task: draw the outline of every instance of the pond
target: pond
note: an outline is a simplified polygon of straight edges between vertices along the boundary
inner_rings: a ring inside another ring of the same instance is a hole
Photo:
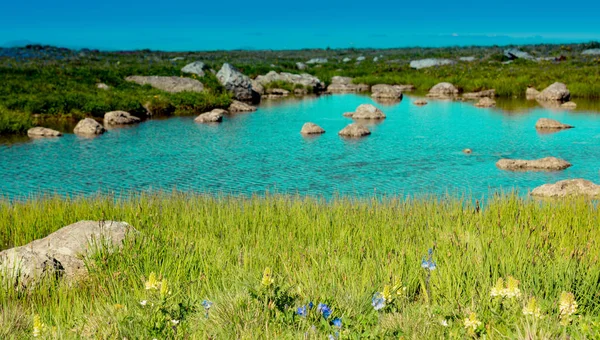
[[[17,198],[44,193],[67,195],[87,195],[101,192],[124,194],[143,191],[176,190],[206,193],[245,194],[262,194],[266,191],[330,197],[337,194],[363,197],[377,194],[394,195],[451,194],[484,197],[494,192],[517,190],[523,194],[542,184],[572,178],[583,178],[596,182],[600,180],[600,114],[591,110],[555,111],[528,104],[523,107],[499,101],[497,109],[478,109],[468,102],[434,101],[423,107],[413,105],[414,97],[407,96],[399,103],[387,105],[375,103],[370,97],[358,95],[332,95],[293,100],[264,102],[255,113],[229,115],[219,124],[197,124],[192,116],[149,120],[135,126],[112,129],[97,138],[84,138],[68,134],[60,138],[31,140],[0,144],[0,195]],[[384,110],[388,119],[367,124],[373,134],[360,139],[344,139],[336,133],[352,121],[341,115],[364,103],[371,103]],[[511,172],[498,169],[494,164],[501,158],[533,159],[554,156],[570,161],[574,166],[559,172]],[[534,127],[536,120],[542,117],[556,119],[576,128],[548,134],[539,133]],[[304,138],[299,132],[303,124],[310,121],[326,129],[326,134]],[[469,156],[462,152],[465,147],[474,150]]]

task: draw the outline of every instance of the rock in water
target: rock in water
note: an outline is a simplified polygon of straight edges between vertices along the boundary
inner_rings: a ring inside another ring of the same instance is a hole
[[[319,126],[311,122],[306,122],[303,126],[301,130],[301,134],[306,135],[316,134],[320,134],[325,133],[325,130]]]
[[[386,115],[379,109],[373,105],[369,104],[363,104],[358,106],[356,110],[352,116],[353,119],[385,119]]]
[[[142,85],[149,85],[153,87],[171,93],[186,92],[203,92],[204,88],[203,84],[197,80],[189,78],[170,76],[129,76],[125,80]]]
[[[489,89],[491,90],[486,90],[478,92],[465,93],[463,94],[463,98],[472,99],[477,99],[486,97],[489,98],[494,98],[496,97],[496,93],[495,89]]]
[[[89,136],[102,134],[106,131],[104,127],[93,119],[89,118],[86,118],[78,122],[74,129],[74,133],[80,135]]]
[[[234,100],[230,105],[228,109],[228,111],[233,113],[238,112],[251,112],[256,111],[256,107],[253,106],[243,102],[237,101]]]
[[[104,245],[111,247],[119,247],[128,233],[136,231],[131,226],[124,222],[106,221],[81,221],[62,228],[46,237],[32,242],[24,246],[13,248],[0,252],[0,272],[6,273],[20,285],[25,286],[44,276],[59,277],[70,279],[75,278],[88,273],[83,258],[91,253],[98,247]]]
[[[538,94],[536,97],[537,100],[548,101],[553,101],[564,102],[570,100],[570,93],[565,84],[556,82],[551,85]]]
[[[534,88],[532,87],[528,87],[526,91],[526,99],[529,100],[534,100],[540,92]]]
[[[390,85],[384,84],[378,84],[371,87],[372,95],[370,95],[374,98],[385,99],[401,99],[403,96],[402,91],[398,88]]]
[[[110,125],[120,125],[138,123],[140,122],[140,118],[134,116],[127,112],[123,111],[113,111],[107,112],[104,116],[104,123]]]
[[[486,97],[482,98],[475,104],[476,107],[485,108],[495,107],[496,103],[493,99]]]
[[[353,79],[349,77],[335,76],[331,79],[331,84],[327,88],[327,92],[332,93],[351,93],[364,92],[368,91],[370,87],[365,84],[352,84]]]
[[[545,118],[541,118],[536,122],[535,127],[537,129],[542,129],[557,130],[568,129],[573,128],[573,126],[561,123],[561,122],[551,119]]]
[[[554,157],[547,157],[542,159],[532,160],[506,159],[499,160],[496,164],[497,167],[504,170],[510,170],[514,171],[523,170],[533,170],[554,171],[563,170],[571,166],[570,162]]]
[[[360,137],[365,136],[371,134],[371,132],[365,127],[364,126],[357,123],[352,123],[347,126],[338,133],[340,136],[349,137]]]
[[[430,58],[428,59],[414,60],[410,62],[410,67],[412,68],[419,69],[432,67],[437,66],[451,65],[455,64],[455,61],[448,59],[440,59]]]
[[[451,98],[457,96],[459,93],[459,91],[453,84],[445,82],[443,82],[438,84],[431,88],[427,96],[429,97],[442,98]]]
[[[183,67],[181,70],[184,73],[188,73],[195,74],[201,77],[205,77],[205,73],[204,70],[208,68],[207,67],[203,62],[198,61],[191,63]]]
[[[193,121],[200,123],[204,123],[221,122],[224,114],[227,114],[227,111],[222,109],[213,109],[212,111],[201,114]]]
[[[293,74],[285,72],[278,73],[274,71],[270,71],[265,75],[259,75],[254,79],[254,83],[257,83],[263,86],[275,82],[280,82],[289,83],[295,85],[300,85],[305,88],[309,88],[316,93],[322,91],[324,88],[324,84],[316,77],[312,75],[304,73],[302,74]]]
[[[472,152],[472,150],[468,148],[467,148],[463,150],[463,153],[467,154],[471,154]]]
[[[560,197],[575,196],[600,197],[600,185],[597,185],[590,181],[583,179],[571,179],[557,182],[553,184],[545,184],[534,189],[531,193],[532,196],[543,197]]]
[[[33,138],[46,137],[58,137],[62,136],[62,133],[58,131],[51,129],[43,127],[36,127],[29,129],[27,132],[28,136]]]
[[[219,71],[216,76],[221,84],[230,92],[233,93],[234,97],[239,100],[246,101],[250,101],[253,99],[252,90],[252,83],[249,77],[243,74],[234,67],[228,63],[224,63],[222,67]]]
[[[577,105],[577,104],[571,101],[570,101],[563,103],[560,107],[568,110],[572,110],[576,109]]]
[[[425,100],[421,99],[413,101],[414,105],[421,106],[427,105],[429,103]]]

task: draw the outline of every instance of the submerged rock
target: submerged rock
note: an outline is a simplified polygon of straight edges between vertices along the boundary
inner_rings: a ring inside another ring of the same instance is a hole
[[[441,98],[451,98],[459,95],[459,91],[453,84],[445,82],[442,82],[432,87],[427,95],[428,97]]]
[[[414,60],[410,62],[410,66],[411,68],[420,69],[432,67],[437,66],[451,65],[455,64],[455,61],[448,59],[443,59],[427,58],[429,59]]]
[[[120,125],[131,124],[140,122],[140,118],[136,117],[125,111],[113,111],[105,113],[104,118],[104,123],[110,125]]]
[[[267,96],[273,98],[278,98],[285,97],[289,96],[290,92],[288,90],[277,88],[269,88],[271,89],[267,89],[266,92]]]
[[[534,189],[531,193],[532,196],[543,197],[562,197],[575,196],[600,197],[600,186],[590,181],[583,179],[571,179],[557,182],[553,184],[545,184]]]
[[[84,118],[76,125],[74,129],[74,133],[80,135],[85,135],[89,136],[102,134],[106,131],[104,127],[99,123],[93,119],[89,118]]]
[[[536,97],[537,100],[546,101],[551,101],[564,102],[570,100],[570,93],[565,84],[559,82],[555,82],[539,93]]]
[[[427,105],[428,103],[427,101],[422,99],[418,99],[413,102],[414,105],[421,106]]]
[[[184,92],[203,92],[204,88],[203,84],[197,80],[189,78],[172,76],[130,76],[125,79],[127,81],[136,83],[140,85],[149,85],[153,87],[164,91],[173,93]]]
[[[316,124],[315,124],[311,122],[306,122],[303,126],[300,132],[300,133],[304,135],[319,134],[325,133],[325,130]]]
[[[221,109],[213,109],[212,111],[201,114],[193,120],[198,123],[208,123],[221,122],[223,118],[223,115],[229,113],[225,110]]]
[[[487,90],[476,92],[465,93],[461,96],[463,96],[463,98],[472,99],[484,98],[485,97],[490,98],[494,98],[496,97],[496,93],[495,89],[489,89],[491,90]]]
[[[15,285],[26,286],[43,277],[50,277],[72,279],[85,275],[87,271],[84,259],[100,246],[119,247],[128,234],[136,230],[125,222],[105,221],[81,221],[62,228],[42,239],[36,240],[26,245],[10,249],[0,252],[0,272],[7,273],[9,277],[15,279]]]
[[[33,138],[48,137],[58,137],[62,136],[62,133],[58,131],[51,129],[43,127],[33,127],[35,128],[30,128],[27,132],[28,136]]]
[[[386,115],[379,109],[373,105],[369,104],[363,104],[358,106],[355,112],[353,113],[352,118],[355,119],[385,119]]]
[[[251,112],[256,111],[256,107],[243,102],[238,101],[234,100],[230,105],[228,109],[228,111],[233,113],[238,112]]]
[[[476,107],[485,108],[495,107],[496,103],[496,101],[490,98],[486,97],[482,98],[475,104]]]
[[[360,124],[356,123],[352,123],[347,126],[338,133],[340,136],[349,137],[360,137],[365,136],[371,134],[371,133],[367,128]]]
[[[536,122],[535,127],[537,129],[543,129],[556,130],[569,129],[575,127],[570,125],[564,124],[556,120],[545,118],[541,118]]]
[[[402,91],[395,87],[391,85],[383,84],[378,84],[371,87],[372,95],[370,96],[374,98],[385,99],[401,99],[403,96]]]
[[[530,160],[508,159],[503,159],[499,160],[496,164],[497,167],[504,170],[537,170],[554,171],[563,170],[571,166],[571,163],[561,159],[554,157],[547,157],[542,159]]]
[[[561,108],[568,109],[566,110],[571,110],[576,109],[577,105],[575,102],[569,101],[561,104]]]
[[[233,94],[236,99],[244,101],[252,101],[253,99],[252,83],[250,78],[242,73],[234,67],[228,63],[224,63],[222,67],[216,75],[216,76],[219,81],[227,90]]]
[[[472,152],[472,150],[468,148],[467,148],[463,150],[463,153],[467,154],[471,154]]]
[[[181,69],[182,72],[185,73],[195,74],[201,77],[205,77],[205,70],[208,69],[207,65],[200,61],[196,61],[189,64],[188,64]]]

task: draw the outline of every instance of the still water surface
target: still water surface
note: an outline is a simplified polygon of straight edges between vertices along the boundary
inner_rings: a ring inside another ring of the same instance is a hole
[[[104,135],[90,139],[68,134],[60,138],[0,144],[0,195],[14,198],[45,193],[76,195],[103,192],[121,193],[160,190],[178,190],[210,193],[261,194],[268,190],[283,193],[297,193],[330,197],[335,194],[366,196],[374,194],[400,195],[453,193],[482,197],[499,190],[506,191],[516,189],[523,193],[541,184],[571,178],[584,178],[600,183],[600,113],[584,110],[572,112],[556,111],[535,107],[516,110],[500,101],[498,109],[480,109],[467,102],[432,101],[424,107],[413,106],[410,96],[398,104],[384,105],[373,102],[371,98],[357,95],[335,95],[296,100],[265,103],[254,113],[226,116],[221,124],[204,125],[195,123],[192,116],[147,121],[135,126],[112,129]],[[381,122],[367,124],[373,135],[360,139],[343,139],[336,133],[352,121],[341,115],[364,103],[373,103],[384,111],[388,118]],[[568,160],[574,166],[562,172],[510,172],[497,169],[494,163],[501,158],[518,158],[531,159],[552,156]],[[542,117],[557,119],[577,128],[550,134],[539,134],[534,127],[536,120]],[[327,133],[314,137],[304,137],[298,133],[307,120],[323,126]],[[461,153],[466,147],[474,151],[470,156]]]

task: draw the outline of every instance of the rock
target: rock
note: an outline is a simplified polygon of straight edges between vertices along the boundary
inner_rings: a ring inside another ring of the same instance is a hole
[[[104,123],[110,125],[120,125],[138,123],[140,122],[140,118],[134,116],[127,112],[123,111],[113,111],[105,113],[104,118]]]
[[[373,60],[373,62],[378,62],[379,61],[379,57],[374,57]]]
[[[249,77],[243,74],[234,67],[228,63],[224,63],[222,67],[219,71],[216,76],[219,81],[229,92],[233,93],[234,97],[239,100],[245,101],[249,101],[253,100],[252,83]]]
[[[80,135],[97,135],[102,134],[106,131],[103,126],[93,119],[89,118],[84,118],[78,122],[74,129],[74,133]]]
[[[553,171],[564,170],[572,165],[568,162],[559,158],[551,157],[541,158],[543,159],[530,160],[508,159],[503,159],[499,160],[496,164],[497,167],[504,170],[510,170],[514,171],[519,170],[538,170]]]
[[[428,97],[445,98],[454,97],[458,95],[459,94],[459,90],[451,84],[446,82],[442,82],[432,87],[427,95]]]
[[[344,115],[343,116],[348,118],[352,118],[354,114],[354,112],[346,112],[342,114]]]
[[[394,88],[402,92],[407,92],[416,90],[414,85],[393,85]]]
[[[540,92],[534,88],[532,87],[528,87],[526,91],[526,99],[529,100],[534,100]]]
[[[319,126],[311,122],[306,122],[303,126],[300,133],[304,135],[316,134],[320,134],[325,133],[325,130],[323,129]]]
[[[98,89],[106,90],[109,90],[110,88],[107,84],[103,83],[100,83],[96,84],[96,86]]]
[[[600,48],[596,48],[594,49],[588,49],[583,51],[582,54],[583,55],[591,55],[593,56],[600,55]]]
[[[40,137],[58,137],[62,136],[62,133],[58,131],[51,129],[43,127],[33,127],[35,128],[30,128],[27,132],[28,136],[33,138]]]
[[[491,90],[486,90],[478,92],[465,93],[463,94],[463,98],[472,99],[485,98],[483,97],[494,98],[496,97],[496,93],[495,89],[489,89]]]
[[[529,54],[529,53],[521,51],[517,49],[506,49],[508,50],[504,50],[504,54],[507,58],[511,60],[520,59],[532,60],[535,58]]]
[[[495,100],[492,99],[487,97],[483,97],[485,98],[481,98],[475,105],[477,107],[483,108],[487,108],[494,107],[496,104]]]
[[[172,76],[130,76],[125,79],[127,81],[136,83],[140,85],[149,85],[153,87],[171,93],[186,92],[203,92],[204,88],[203,84],[197,80],[189,78]]]
[[[553,101],[564,102],[570,100],[570,93],[565,84],[557,82],[555,82],[539,93],[536,97],[537,100],[546,101]]]
[[[221,109],[213,109],[212,111],[201,114],[193,120],[196,122],[201,123],[206,123],[221,122],[223,118],[223,115],[229,113],[225,110]]]
[[[448,59],[443,59],[427,58],[429,59],[414,60],[410,62],[410,67],[416,69],[420,69],[432,67],[437,66],[451,65],[455,64],[455,61]]]
[[[307,65],[301,62],[297,62],[296,65],[296,67],[300,70],[305,70],[307,67]]]
[[[308,90],[304,88],[298,88],[294,89],[294,95],[297,96],[303,96],[308,94]]]
[[[576,109],[577,105],[575,102],[569,101],[561,104],[561,108],[567,109],[570,110]]]
[[[371,87],[372,95],[370,96],[374,98],[391,99],[401,99],[403,96],[402,91],[395,87],[390,85],[384,84],[378,84]]]
[[[313,58],[306,62],[306,64],[324,64],[328,62],[328,59],[324,58]]]
[[[233,113],[236,112],[251,112],[256,111],[256,107],[253,106],[246,103],[234,100],[230,105],[228,109],[228,111]]]
[[[357,123],[353,123],[348,125],[338,133],[340,136],[349,137],[360,137],[365,136],[371,134],[371,132],[365,127],[364,126]]]
[[[169,60],[173,62],[184,60],[186,58],[180,57],[176,57]]]
[[[360,56],[356,58],[356,61],[361,62],[359,61],[364,61],[366,58],[364,56]]]
[[[36,240],[26,245],[5,250],[0,253],[0,272],[8,273],[8,275],[16,280],[19,285],[26,286],[33,283],[42,277],[48,277],[64,278],[69,280],[79,278],[87,273],[84,257],[94,252],[98,245],[108,245],[109,249],[121,246],[127,235],[136,231],[131,226],[124,222],[106,221],[81,221],[62,228],[44,238]]]
[[[195,74],[201,77],[205,77],[205,73],[204,71],[209,68],[202,62],[200,61],[196,61],[189,64],[188,64],[181,69],[181,72]]]
[[[353,113],[352,118],[355,119],[385,119],[386,115],[379,109],[373,105],[369,104],[363,104],[358,106],[355,112]]]
[[[352,84],[353,79],[351,77],[337,76],[333,76],[331,80],[331,84],[338,84],[347,85]]]
[[[266,93],[265,92],[264,86],[255,80],[253,80],[251,81],[252,85],[252,90],[258,94],[258,95],[262,95]]]
[[[591,198],[600,197],[600,186],[590,181],[583,179],[571,179],[557,182],[553,184],[545,184],[534,189],[531,193],[532,196],[543,197],[557,197],[580,196],[586,196]]]
[[[472,152],[472,150],[468,148],[467,148],[463,150],[463,153],[467,154],[471,154]]]
[[[416,99],[413,103],[414,105],[421,106],[427,105],[429,103],[425,100],[421,99],[417,100]]]
[[[276,98],[285,97],[289,96],[290,92],[288,90],[277,88],[269,88],[271,89],[267,89],[266,92],[267,96],[271,98]]]
[[[468,56],[470,57],[460,57],[459,60],[461,61],[468,62],[472,62],[476,60],[476,58],[472,56]]]
[[[569,129],[574,127],[575,126],[568,125],[552,119],[545,118],[541,118],[535,123],[535,128],[538,129],[545,130],[543,129],[556,130]]]
[[[332,93],[349,93],[366,92],[371,88],[365,84],[352,84],[352,78],[339,76],[335,76],[332,78],[332,82],[327,88],[327,92]]]
[[[345,64],[346,63],[352,61],[352,59],[347,57],[342,60]]]
[[[280,82],[289,83],[293,85],[300,85],[304,87],[312,89],[314,93],[324,90],[324,84],[316,77],[306,73],[302,74],[293,74],[284,72],[278,73],[274,71],[271,71],[265,75],[260,75],[253,81],[264,86],[271,83],[276,82]]]

